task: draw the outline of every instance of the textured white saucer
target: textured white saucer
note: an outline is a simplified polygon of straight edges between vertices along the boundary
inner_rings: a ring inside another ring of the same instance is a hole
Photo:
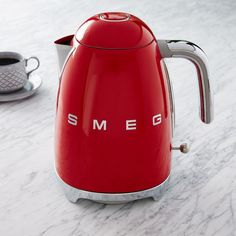
[[[21,89],[14,92],[6,93],[0,93],[0,102],[14,101],[26,98],[34,94],[40,87],[42,83],[42,80],[40,76],[36,74],[31,74],[28,81],[27,82],[25,86]]]

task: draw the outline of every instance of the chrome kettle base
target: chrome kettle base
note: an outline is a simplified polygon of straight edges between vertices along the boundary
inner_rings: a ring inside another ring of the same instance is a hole
[[[105,193],[91,192],[83,190],[78,189],[71,186],[66,183],[57,175],[59,182],[62,187],[66,197],[69,201],[75,203],[80,199],[88,199],[97,202],[105,204],[123,204],[132,201],[145,198],[150,198],[150,197],[157,201],[163,193],[167,190],[168,182],[169,182],[170,176],[168,176],[166,180],[159,185],[156,186],[152,188],[141,191],[125,193]]]

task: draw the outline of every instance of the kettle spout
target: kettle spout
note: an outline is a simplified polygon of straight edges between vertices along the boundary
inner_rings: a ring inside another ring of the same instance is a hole
[[[61,72],[63,67],[70,52],[73,47],[72,45],[71,47],[72,38],[73,40],[74,35],[69,35],[55,41],[54,43],[56,46],[58,58],[59,66],[59,71]]]

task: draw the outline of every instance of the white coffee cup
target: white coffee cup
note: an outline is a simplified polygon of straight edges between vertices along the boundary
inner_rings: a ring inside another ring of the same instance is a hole
[[[29,80],[29,75],[39,67],[40,63],[39,59],[36,57],[30,57],[26,59],[21,54],[14,52],[0,52],[0,93],[7,93],[15,91],[20,89],[24,87],[27,82],[28,78]],[[26,66],[27,68],[28,62],[32,59],[36,60],[37,64],[35,68],[29,71],[28,72]]]

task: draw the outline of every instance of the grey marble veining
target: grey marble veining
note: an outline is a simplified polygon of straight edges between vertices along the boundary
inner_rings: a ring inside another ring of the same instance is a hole
[[[101,0],[79,1],[38,0],[32,1],[26,0],[10,2],[5,0],[0,0],[1,11],[0,18],[0,51],[12,50],[20,52],[25,56],[37,55],[41,61],[41,66],[38,72],[45,80],[40,92],[28,100],[0,104],[0,235],[9,236],[64,236],[75,235],[88,236],[92,235],[101,236],[141,236],[145,235],[172,236],[194,235],[221,236],[236,235],[236,99],[235,95],[236,87],[236,1],[211,0],[203,1],[192,0],[160,1],[147,0],[143,1],[124,0],[116,1]],[[167,192],[160,200],[155,202],[151,199],[141,200],[121,205],[104,205],[82,199],[77,205],[67,201],[58,185],[54,173],[54,126],[55,104],[58,81],[56,54],[53,41],[59,37],[73,33],[82,22],[90,16],[101,11],[124,11],[132,13],[143,19],[153,30],[158,39],[187,39],[200,45],[207,53],[211,70],[211,79],[214,86],[215,120],[211,125],[205,125],[199,120],[197,78],[193,64],[181,59],[167,61],[168,67],[174,90],[176,110],[176,125],[174,142],[176,145],[187,141],[191,146],[191,152],[185,155],[178,152],[173,152],[172,175]]]

